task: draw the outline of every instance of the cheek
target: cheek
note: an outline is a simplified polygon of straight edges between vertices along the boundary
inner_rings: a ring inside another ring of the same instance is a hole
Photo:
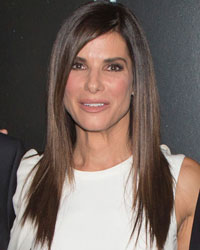
[[[69,77],[67,82],[66,84],[64,96],[64,104],[67,111],[70,112],[72,103],[73,102],[73,98],[76,92],[75,87],[77,85],[73,84],[74,82],[74,80],[73,79]]]
[[[71,105],[73,101],[76,97],[80,91],[81,81],[80,77],[79,77],[75,74],[73,73],[75,72],[71,72],[69,75],[66,85],[65,89],[64,98],[64,103],[66,108],[70,106]]]
[[[65,95],[71,95],[72,93],[72,96],[75,91],[76,93],[77,83],[78,82],[74,74],[71,72],[69,75],[66,85],[65,90]]]
[[[113,96],[117,97],[119,99],[123,99],[128,97],[131,96],[132,90],[132,81],[130,78],[129,80],[125,79],[118,79],[114,86],[113,86],[112,90]]]

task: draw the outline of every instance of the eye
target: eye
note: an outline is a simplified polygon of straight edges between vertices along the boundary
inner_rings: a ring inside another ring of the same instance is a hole
[[[120,64],[110,64],[107,68],[108,71],[116,71],[114,72],[122,71],[123,70],[123,66]]]
[[[75,62],[74,64],[73,62],[72,69],[75,70],[85,70],[86,68],[86,67],[83,63]]]

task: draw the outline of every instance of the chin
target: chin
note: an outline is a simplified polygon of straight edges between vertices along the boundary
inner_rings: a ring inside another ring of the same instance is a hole
[[[85,131],[92,132],[101,132],[106,130],[110,127],[105,124],[103,124],[97,123],[99,124],[93,123],[78,123],[77,126]]]

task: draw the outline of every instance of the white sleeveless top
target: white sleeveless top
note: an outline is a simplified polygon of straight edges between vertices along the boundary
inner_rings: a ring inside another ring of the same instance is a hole
[[[132,163],[132,156],[130,158],[111,168],[100,171],[90,172],[75,170],[75,184],[73,189],[65,183],[63,189],[60,206],[58,213],[54,237],[51,249],[54,250],[137,250],[157,250],[155,242],[151,248],[146,241],[145,227],[145,223],[143,223],[137,245],[135,247],[135,241],[137,234],[136,230],[131,241],[129,239],[133,226],[131,218],[131,206],[132,202],[131,189],[132,188],[130,177],[125,189],[126,182]],[[35,156],[25,159],[25,157],[38,153],[34,150],[30,150],[25,155],[18,170],[17,176],[18,180],[17,189],[13,199],[16,217],[11,233],[11,239],[9,245],[8,250],[47,250],[46,246],[35,245],[35,229],[33,224],[28,219],[23,226],[21,225],[20,221],[24,212],[25,206],[24,197],[30,185],[32,177],[24,184],[27,176],[42,156],[35,155]],[[162,144],[161,149],[169,163],[171,172],[175,180],[174,191],[175,192],[176,185],[184,155],[171,155],[169,148]],[[177,249],[177,229],[175,211],[173,211],[167,239],[163,250],[173,250]]]

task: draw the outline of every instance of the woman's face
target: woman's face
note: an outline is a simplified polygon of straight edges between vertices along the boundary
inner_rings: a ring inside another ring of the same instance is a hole
[[[123,38],[116,32],[111,32],[100,36],[86,44],[79,52],[74,61],[66,86],[64,97],[64,102],[66,109],[78,126],[87,131],[105,131],[113,127],[118,126],[123,128],[125,124],[129,123],[129,111],[132,88],[133,77],[132,70],[132,63],[129,55],[127,46]]]

